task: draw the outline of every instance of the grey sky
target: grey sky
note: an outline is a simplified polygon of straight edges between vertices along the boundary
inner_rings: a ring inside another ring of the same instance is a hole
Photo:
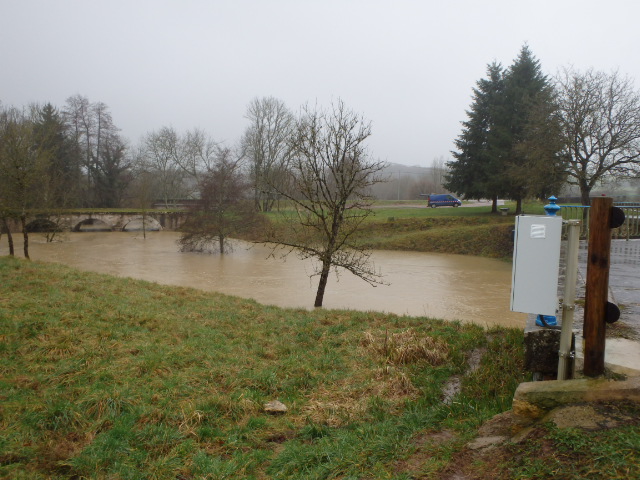
[[[251,98],[275,95],[295,111],[305,102],[327,105],[337,97],[373,123],[373,135],[368,145],[374,157],[403,164],[428,166],[436,156],[448,156],[471,101],[471,90],[477,80],[485,76],[487,64],[495,60],[510,66],[525,41],[539,60],[545,73],[553,76],[560,67],[571,64],[582,70],[590,67],[608,72],[616,69],[640,82],[639,39],[640,2],[633,0],[478,1],[377,0],[148,0],[0,0],[0,100],[3,105],[23,106],[31,102],[49,102],[61,107],[69,96],[79,94],[106,103],[123,135],[135,144],[143,134],[169,124],[182,131],[196,127],[206,130],[214,139],[234,145],[247,125],[243,115]]]

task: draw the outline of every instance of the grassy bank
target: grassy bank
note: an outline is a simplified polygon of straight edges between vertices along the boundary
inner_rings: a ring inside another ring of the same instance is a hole
[[[513,215],[491,214],[491,206],[467,206],[463,208],[409,208],[401,201],[395,205],[383,203],[375,206],[374,213],[359,232],[367,245],[375,249],[419,251],[471,255],[511,260],[513,252],[513,239],[514,219]],[[522,209],[528,214],[544,214],[542,202],[526,203]],[[503,205],[511,212],[515,212],[515,203],[508,202]]]
[[[478,327],[429,319],[345,311],[279,309],[232,297],[77,271],[60,265],[34,263],[0,257],[0,479],[192,479],[451,478],[452,472],[463,472],[466,478],[632,478],[639,471],[638,409],[620,413],[630,416],[623,429],[598,432],[567,431],[541,425],[528,440],[475,456],[466,446],[484,421],[510,408],[514,388],[527,377],[522,370],[522,331],[501,329],[486,331]],[[269,415],[263,404],[278,399],[289,408],[284,415]]]
[[[359,239],[371,249],[396,250],[461,254],[506,259],[511,260],[513,249],[513,239],[514,217],[491,214],[489,206],[454,208],[417,208],[399,204],[377,204],[358,232]],[[270,212],[267,217],[276,227],[289,212],[285,210],[281,212]],[[244,237],[249,240],[258,240],[261,232],[253,232],[253,237]],[[537,211],[538,205],[531,205],[528,210]]]
[[[440,472],[485,419],[509,408],[514,387],[522,380],[520,331],[499,330],[490,334],[478,327],[431,320],[355,312],[290,310],[267,307],[237,298],[76,271],[63,266],[2,258],[0,262],[1,371],[0,478],[410,478],[407,474],[398,476],[399,463],[421,447],[414,442],[421,432],[455,431],[448,443],[432,445],[432,458],[420,471]],[[443,403],[442,387],[453,375],[461,379],[461,390],[450,404]],[[277,398],[289,408],[285,415],[275,416],[264,413],[263,404]],[[469,351],[485,351],[478,369],[467,376]]]
[[[391,216],[383,220],[368,222],[359,232],[368,246],[375,249],[451,253],[510,259],[513,251],[513,220],[494,216],[478,216],[406,218]]]

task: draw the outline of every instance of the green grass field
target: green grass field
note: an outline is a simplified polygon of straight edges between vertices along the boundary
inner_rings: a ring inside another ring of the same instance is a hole
[[[431,208],[424,206],[420,208],[415,207],[419,202],[388,202],[376,202],[370,216],[366,218],[358,232],[358,240],[372,249],[417,251],[474,255],[511,260],[512,256],[514,215],[492,214],[489,206],[455,208],[451,207]],[[276,225],[291,212],[284,209],[266,214],[267,218]],[[542,203],[525,204],[525,211],[537,214],[544,213]],[[259,239],[259,232],[253,232],[253,236],[245,238],[255,240]],[[516,205],[507,203],[507,207],[513,212]]]
[[[0,479],[364,479],[447,478],[453,467],[470,458],[465,446],[484,421],[510,408],[515,386],[528,378],[522,367],[522,331],[499,329],[487,331],[479,327],[430,319],[348,311],[279,309],[232,297],[77,271],[67,267],[0,257]],[[535,437],[483,460],[466,461],[465,471],[477,478],[636,478],[622,474],[638,474],[640,435],[631,421],[625,430],[602,432],[569,432],[543,428]],[[289,407],[284,415],[267,414],[262,406],[275,399]],[[452,378],[460,388],[445,395],[443,389]],[[586,455],[595,450],[594,439],[603,455]],[[469,366],[472,358],[480,359],[476,369]]]
[[[501,330],[488,335],[482,328],[422,318],[328,310],[289,310],[267,307],[237,298],[76,271],[62,266],[2,258],[0,264],[1,293],[2,416],[0,426],[0,478],[392,478],[396,463],[412,452],[412,438],[421,431],[451,428],[460,434],[454,445],[440,446],[429,468],[436,472],[484,419],[508,408],[514,388],[522,380],[520,332]],[[451,375],[463,375],[467,367],[466,353],[480,348],[489,350],[480,369],[467,378],[454,404],[443,405],[441,387]],[[267,415],[262,404],[277,398],[290,410],[283,416]]]

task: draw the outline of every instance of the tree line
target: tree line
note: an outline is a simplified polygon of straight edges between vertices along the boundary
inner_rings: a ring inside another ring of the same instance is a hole
[[[454,158],[447,163],[446,188],[468,198],[491,198],[495,212],[498,198],[507,198],[517,201],[516,213],[521,213],[523,199],[535,197],[542,198],[559,191],[565,183],[579,187],[583,205],[589,205],[591,190],[604,180],[638,177],[640,170],[640,95],[630,79],[615,72],[609,74],[592,70],[581,72],[572,68],[565,68],[553,79],[543,74],[540,63],[525,44],[512,65],[505,69],[496,61],[488,65],[486,78],[479,80],[473,90],[473,99],[461,132],[455,141],[456,150],[452,152]]]
[[[0,213],[13,255],[13,242],[6,220],[11,217],[19,218],[22,228],[25,258],[29,256],[27,218],[35,213],[49,214],[57,209],[76,207],[117,207],[126,202],[143,210],[158,198],[166,208],[186,198],[196,198],[179,242],[184,251],[218,250],[222,254],[229,248],[228,239],[258,225],[262,227],[264,241],[280,247],[283,254],[294,252],[304,258],[315,258],[320,279],[315,304],[321,306],[330,269],[341,267],[375,285],[380,277],[368,262],[368,253],[355,234],[363,220],[371,213],[371,187],[382,181],[384,163],[371,158],[365,144],[371,133],[370,123],[352,111],[339,99],[327,109],[306,105],[296,116],[279,100],[272,97],[256,98],[247,107],[246,118],[249,123],[243,136],[235,146],[223,145],[199,129],[180,133],[170,126],[149,132],[136,147],[129,146],[118,133],[106,104],[89,102],[86,97],[73,96],[60,111],[50,104],[34,105],[24,109],[4,108],[0,111]],[[270,212],[283,200],[289,208],[279,228],[264,228],[265,219],[261,212]]]
[[[21,221],[25,254],[28,258],[28,231],[26,220],[32,214],[76,207],[118,207],[125,204],[145,210],[157,199],[167,208],[187,198],[196,199],[180,240],[181,249],[189,251],[217,250],[223,254],[228,248],[228,238],[260,225],[264,241],[276,245],[284,255],[293,252],[304,258],[315,258],[319,280],[315,306],[321,306],[330,270],[340,267],[375,285],[381,279],[369,261],[369,250],[358,241],[358,228],[372,212],[373,188],[384,181],[385,163],[372,158],[365,145],[371,134],[371,124],[338,100],[328,108],[306,105],[295,116],[282,101],[272,97],[254,98],[246,109],[247,129],[235,145],[224,145],[200,129],[179,132],[169,125],[148,133],[133,147],[120,134],[106,105],[78,95],[70,97],[61,109],[48,104],[17,108],[0,106],[0,229],[8,232],[11,255],[14,250],[6,219],[13,217]],[[630,80],[619,75],[566,69],[553,81],[543,74],[539,62],[526,45],[509,69],[495,62],[487,66],[487,77],[478,81],[462,131],[455,141],[454,159],[442,167],[443,159],[434,160],[433,172],[448,190],[470,198],[492,198],[495,212],[498,197],[516,200],[519,214],[525,198],[548,196],[566,183],[579,185],[585,205],[589,203],[589,193],[597,183],[612,176],[637,176],[640,163],[640,98]],[[265,228],[263,213],[275,210],[282,201],[288,208],[277,228]]]

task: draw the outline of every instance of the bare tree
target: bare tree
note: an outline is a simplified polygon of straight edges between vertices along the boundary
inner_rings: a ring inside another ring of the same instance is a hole
[[[11,207],[12,201],[11,195],[9,191],[9,179],[3,169],[7,168],[4,164],[5,160],[3,152],[4,146],[4,132],[6,131],[9,119],[9,111],[4,108],[0,102],[0,167],[2,167],[4,173],[0,177],[0,239],[2,233],[6,231],[9,249],[9,255],[14,256],[15,253],[12,233],[8,221],[12,217],[14,213]]]
[[[371,206],[373,200],[369,193],[370,187],[381,181],[380,174],[384,167],[384,162],[369,160],[364,142],[371,134],[371,126],[359,116],[347,109],[342,101],[337,101],[328,112],[304,107],[290,141],[292,155],[286,183],[278,181],[269,184],[273,190],[290,201],[295,208],[295,216],[288,215],[289,229],[282,234],[276,234],[269,239],[285,249],[285,255],[294,251],[302,258],[315,258],[320,264],[314,275],[320,275],[314,306],[321,307],[330,270],[342,268],[373,285],[381,283],[380,276],[369,261],[370,253],[357,239],[356,234],[364,219],[372,213]]]
[[[210,169],[201,174],[199,185],[200,203],[192,209],[192,213],[182,228],[183,233],[178,242],[181,246],[182,251],[217,251],[221,254],[225,254],[229,249],[228,239],[232,236],[247,231],[261,222],[262,218],[254,208],[249,193],[250,186],[242,172],[242,157],[229,148],[219,148],[214,163],[210,165]]]
[[[148,168],[143,145],[139,144],[135,150],[132,161],[131,171],[132,173],[132,180],[130,186],[130,195],[129,202],[142,212],[142,226],[143,238],[146,238],[148,210],[152,207],[154,199],[153,195],[154,189],[154,172]]]
[[[113,178],[104,177],[117,171],[113,169],[114,159],[123,156],[127,145],[118,134],[119,129],[114,124],[107,105],[101,102],[91,103],[87,98],[80,95],[76,95],[67,99],[63,114],[69,135],[74,141],[74,154],[81,158],[81,162],[86,178],[86,187],[84,202],[91,206],[115,206],[104,204],[105,199],[112,199],[121,195],[118,191],[105,191],[105,188],[112,188],[123,184],[124,176],[117,181]]]
[[[565,155],[568,161],[569,183],[580,187],[582,204],[590,205],[589,195],[594,186],[608,177],[632,176],[637,175],[640,170],[640,94],[635,90],[631,80],[616,73],[608,74],[601,72],[589,70],[584,73],[571,69],[565,69],[556,77],[556,87],[558,94],[558,116],[565,145]]]
[[[202,130],[198,129],[194,129],[186,132],[182,139],[182,154],[177,159],[182,169],[192,178],[199,183],[201,176],[218,168],[219,164],[220,152],[225,150]],[[238,158],[243,156],[239,154]]]
[[[165,207],[169,206],[170,200],[188,196],[189,190],[186,185],[186,171],[181,165],[186,163],[183,159],[184,152],[183,141],[173,127],[163,127],[157,131],[147,134],[144,139],[142,150],[146,170],[153,173],[156,178],[156,187],[158,196],[163,200]]]
[[[281,180],[285,179],[290,157],[290,144],[289,140],[294,123],[294,118],[281,100],[271,97],[253,99],[247,107],[247,112],[245,116],[250,122],[244,135],[242,143],[245,152],[250,162],[249,168],[253,184],[255,205],[259,211],[270,211],[273,207],[276,200],[276,189],[282,189]]]
[[[65,108],[63,111],[63,117],[71,137],[74,143],[75,151],[87,175],[88,189],[91,190],[91,183],[92,179],[88,172],[91,172],[95,124],[94,119],[91,113],[91,106],[88,98],[80,95],[75,95],[67,99]]]
[[[26,219],[31,210],[39,205],[42,200],[42,192],[47,190],[48,172],[50,157],[49,151],[37,143],[34,131],[34,123],[23,113],[14,108],[2,113],[0,120],[0,174],[1,210],[10,212],[20,220],[24,241],[24,256],[29,259],[29,240]],[[3,215],[3,223],[6,228],[6,216]]]

